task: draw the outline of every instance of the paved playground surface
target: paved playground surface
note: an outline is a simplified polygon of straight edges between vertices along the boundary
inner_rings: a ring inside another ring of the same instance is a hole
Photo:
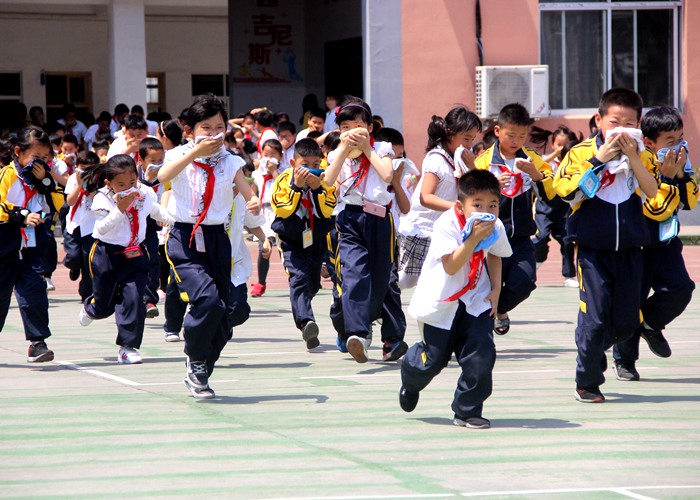
[[[184,387],[183,343],[164,343],[161,318],[147,320],[142,366],[117,366],[114,320],[95,321],[88,329],[77,325],[79,302],[59,275],[59,290],[50,296],[53,335],[48,344],[57,354],[54,362],[32,366],[25,362],[27,346],[15,306],[11,309],[0,343],[0,497],[130,498],[134,497],[278,499],[456,498],[473,497],[560,499],[700,498],[700,299],[698,293],[685,314],[666,331],[674,354],[669,360],[653,356],[643,344],[638,365],[642,382],[620,382],[609,369],[603,390],[608,402],[599,405],[581,404],[573,399],[576,349],[573,336],[578,304],[578,290],[558,286],[557,265],[546,263],[548,276],[525,304],[512,313],[512,332],[496,339],[498,354],[493,395],[485,404],[484,416],[492,420],[492,429],[479,431],[452,426],[450,405],[459,369],[453,361],[422,394],[417,410],[407,415],[398,407],[399,364],[382,362],[378,336],[370,351],[370,363],[361,365],[337,351],[327,310],[332,296],[327,288],[314,301],[323,345],[309,353],[293,325],[286,290],[281,286],[252,301],[253,313],[249,322],[237,329],[210,381],[219,398],[197,403]],[[408,344],[419,340],[416,325],[409,319]]]

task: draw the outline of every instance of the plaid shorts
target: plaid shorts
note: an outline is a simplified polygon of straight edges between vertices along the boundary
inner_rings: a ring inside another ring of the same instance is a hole
[[[409,275],[420,275],[423,263],[425,259],[431,240],[430,238],[424,238],[416,236],[405,236],[402,240],[400,252],[399,271],[402,271]]]

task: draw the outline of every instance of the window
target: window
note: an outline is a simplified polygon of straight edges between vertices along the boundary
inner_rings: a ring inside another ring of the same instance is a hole
[[[21,102],[21,77],[20,73],[0,73],[0,134],[9,127],[13,118],[16,113],[16,104]]]
[[[148,73],[146,78],[147,98],[147,109],[146,113],[148,114],[152,112],[160,112],[164,110],[165,106],[165,77],[164,73]]]
[[[679,33],[681,0],[643,1],[579,0],[575,3],[550,0],[540,0],[540,62],[549,65],[550,85],[550,105],[554,109],[596,108],[601,94],[609,88],[621,86],[633,89],[642,95],[646,107],[667,104],[679,106]]]
[[[85,121],[84,115],[91,112],[91,105],[92,101],[91,90],[91,73],[87,72],[55,73],[46,72],[45,76],[46,98],[46,120],[48,124],[62,118],[62,108],[67,103],[71,103],[75,105],[79,120]]]
[[[207,93],[212,93],[223,100],[228,106],[228,75],[216,74],[192,74],[192,95],[195,96]]]

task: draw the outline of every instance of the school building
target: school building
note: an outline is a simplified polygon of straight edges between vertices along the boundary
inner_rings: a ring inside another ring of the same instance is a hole
[[[103,0],[0,0],[0,30],[4,33],[0,58],[0,109],[15,100],[46,108],[49,118],[56,118],[66,100],[95,115],[121,102],[165,110],[176,116],[198,93],[210,91],[227,99],[235,114],[263,104],[275,111],[287,111],[295,122],[302,115],[301,100],[313,92],[322,105],[325,93],[362,95],[389,125],[404,131],[408,152],[418,161],[426,142],[426,127],[432,114],[444,115],[456,102],[475,108],[488,105],[485,94],[501,93],[500,100],[538,98],[539,126],[552,129],[562,122],[586,133],[600,94],[610,86],[626,86],[639,90],[648,106],[671,103],[684,112],[686,136],[692,146],[700,143],[700,31],[700,2],[687,0],[625,1],[597,0],[561,1],[547,0]],[[511,74],[505,69],[498,70],[477,87],[475,67],[548,65],[548,75]]]

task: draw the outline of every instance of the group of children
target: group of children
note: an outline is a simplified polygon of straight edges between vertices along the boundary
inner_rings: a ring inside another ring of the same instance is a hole
[[[482,415],[484,401],[490,396],[496,352],[493,335],[510,331],[510,313],[535,290],[539,231],[561,236],[566,277],[578,280],[581,306],[576,330],[577,358],[575,398],[583,402],[601,402],[607,349],[614,346],[614,372],[620,380],[639,380],[635,366],[642,337],[659,357],[672,354],[661,331],[688,306],[694,286],[683,264],[676,211],[695,207],[699,195],[682,137],[683,121],[675,108],[654,108],[642,119],[642,98],[628,89],[612,89],[602,96],[596,118],[597,134],[575,145],[577,137],[564,129],[552,135],[556,153],[545,161],[526,145],[532,121],[521,104],[504,106],[493,129],[495,141],[476,156],[471,147],[483,124],[475,114],[461,106],[430,120],[425,158],[420,171],[406,158],[400,131],[380,127],[367,102],[347,96],[332,114],[338,129],[325,131],[326,111],[309,109],[308,126],[300,135],[288,120],[275,125],[275,115],[263,107],[229,121],[224,104],[212,95],[198,97],[185,114],[181,134],[166,133],[167,121],[158,124],[157,139],[148,137],[147,123],[138,114],[124,117],[123,136],[112,143],[104,162],[94,153],[77,153],[75,171],[61,183],[51,175],[52,152],[48,135],[33,126],[21,131],[12,150],[12,162],[0,172],[0,229],[3,233],[3,258],[18,265],[3,266],[0,323],[4,322],[13,288],[16,293],[30,346],[29,362],[54,359],[44,340],[48,337],[48,303],[41,285],[43,231],[31,231],[60,209],[66,189],[71,232],[82,257],[77,265],[91,277],[91,289],[82,288],[81,325],[116,314],[120,363],[138,363],[146,313],[155,306],[160,279],[159,252],[166,258],[170,274],[165,303],[165,341],[178,341],[183,329],[186,359],[185,385],[198,400],[216,397],[208,381],[234,327],[249,319],[246,282],[253,269],[241,231],[244,226],[260,240],[259,275],[250,295],[264,295],[266,267],[275,237],[289,280],[292,317],[308,350],[319,346],[319,327],[311,305],[326,267],[334,285],[330,314],[338,348],[359,363],[368,362],[374,324],[381,323],[382,360],[395,361],[403,357],[399,401],[404,411],[413,411],[423,390],[455,354],[462,370],[452,406],[455,424],[478,429],[491,426]],[[409,348],[405,341],[406,321],[401,305],[401,290],[416,286],[408,311],[418,321],[422,341]],[[566,230],[546,224],[568,218]],[[572,266],[575,243],[578,273]]]

